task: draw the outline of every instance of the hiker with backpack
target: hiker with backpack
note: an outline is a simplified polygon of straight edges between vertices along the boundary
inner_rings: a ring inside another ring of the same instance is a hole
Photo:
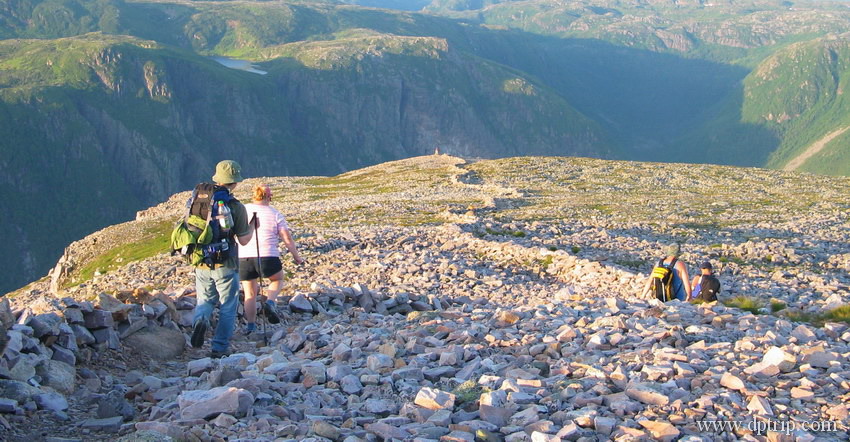
[[[694,297],[693,299],[697,299],[707,302],[717,301],[717,296],[720,291],[720,282],[717,277],[713,275],[713,268],[711,263],[707,261],[700,266],[701,274],[694,277],[691,284]]]
[[[196,303],[193,318],[193,325],[190,343],[195,348],[202,348],[214,308],[219,305],[219,317],[211,344],[211,357],[220,358],[227,353],[235,324],[239,299],[239,281],[236,242],[247,245],[253,235],[253,228],[249,225],[246,209],[231,193],[242,179],[240,165],[234,161],[226,160],[217,163],[213,183],[202,183],[197,185],[187,204],[186,214],[172,232],[171,241],[172,253],[180,252],[195,267]]]
[[[281,321],[276,308],[276,299],[282,288],[283,274],[278,244],[282,241],[297,265],[301,265],[303,261],[292,238],[288,224],[281,212],[270,206],[272,192],[268,184],[258,184],[253,189],[252,203],[244,205],[254,225],[254,234],[252,240],[255,244],[239,244],[239,274],[245,298],[244,313],[246,321],[245,334],[252,334],[256,329],[255,323],[257,312],[256,297],[259,291],[259,278],[265,278],[270,281],[266,300],[262,312],[271,324],[276,324]]]
[[[654,268],[643,290],[642,294],[645,298],[649,293],[653,294],[655,298],[665,302],[675,299],[682,301],[688,301],[691,297],[691,287],[688,283],[689,279],[687,268],[684,262],[678,260],[681,250],[679,243],[673,243],[664,248],[666,256],[659,261]]]

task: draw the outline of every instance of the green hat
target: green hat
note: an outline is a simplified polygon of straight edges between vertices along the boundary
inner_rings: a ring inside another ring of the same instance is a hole
[[[219,184],[228,184],[242,182],[241,167],[237,162],[230,160],[225,160],[218,163],[216,167],[216,171],[212,178],[213,181]]]
[[[680,246],[678,243],[672,243],[664,248],[665,253],[669,256],[679,257],[681,251]]]

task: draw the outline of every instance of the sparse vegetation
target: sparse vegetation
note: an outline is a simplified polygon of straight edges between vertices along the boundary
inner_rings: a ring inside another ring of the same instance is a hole
[[[618,265],[625,267],[636,269],[640,269],[647,263],[643,260],[618,259],[616,258],[613,262]]]
[[[490,235],[508,236],[512,236],[518,238],[523,238],[526,236],[525,232],[517,230],[516,231],[512,230],[499,230],[488,227],[485,228],[485,232]]]
[[[833,309],[829,311],[824,314],[824,320],[827,321],[840,322],[844,322],[850,324],[850,305],[846,305]]]
[[[764,306],[763,302],[757,298],[745,296],[735,296],[737,297],[722,301],[724,305],[748,311],[754,314],[762,314],[761,310]]]
[[[487,391],[484,387],[479,385],[475,380],[469,380],[457,386],[452,392],[456,397],[455,402],[456,406],[463,406],[464,404],[477,402],[482,394]]]
[[[89,280],[97,273],[101,274],[136,261],[151,257],[169,251],[170,232],[173,225],[169,222],[163,222],[145,230],[145,235],[141,239],[112,248],[87,262],[66,282],[66,286],[73,286]]]
[[[536,265],[540,267],[544,270],[545,270],[553,263],[554,259],[555,258],[551,255],[547,255],[541,259],[536,260]]]

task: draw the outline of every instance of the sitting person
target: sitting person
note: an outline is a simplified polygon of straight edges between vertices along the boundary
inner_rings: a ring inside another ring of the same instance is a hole
[[[687,282],[689,278],[686,265],[677,259],[681,251],[679,243],[673,243],[663,249],[667,257],[662,258],[654,268],[650,277],[647,281],[642,294],[645,298],[651,292],[656,298],[664,302],[670,301],[674,299],[685,301],[689,300],[691,296],[691,287]]]
[[[706,260],[700,267],[701,271],[700,275],[695,276],[691,284],[692,287],[693,299],[698,299],[707,302],[712,302],[717,300],[717,296],[720,291],[721,286],[719,280],[714,276],[712,264]]]

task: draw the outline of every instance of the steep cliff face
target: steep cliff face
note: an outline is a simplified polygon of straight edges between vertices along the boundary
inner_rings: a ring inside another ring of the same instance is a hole
[[[315,144],[327,156],[351,155],[348,164],[370,164],[385,158],[399,158],[433,152],[435,147],[461,155],[492,157],[526,154],[582,155],[603,156],[611,153],[598,126],[574,110],[554,92],[514,72],[454,50],[441,41],[429,56],[375,52],[358,57],[344,67],[335,69],[307,68],[289,69],[276,80],[281,96],[290,97],[296,105],[289,109],[298,138],[323,137],[324,144]],[[333,130],[322,130],[322,125],[329,125]]]
[[[336,66],[313,66],[292,56],[262,65],[270,73],[264,76],[228,69],[204,57],[135,39],[94,34],[51,42],[7,41],[2,50],[8,53],[0,112],[0,186],[13,214],[0,220],[0,230],[17,233],[18,243],[1,246],[0,266],[18,269],[0,289],[10,289],[47,272],[67,243],[103,226],[130,219],[136,211],[209,178],[216,162],[227,157],[241,162],[247,176],[334,174],[364,165],[431,152],[437,147],[459,154],[486,157],[524,154],[603,155],[610,150],[598,128],[550,91],[513,71],[454,51],[438,40],[433,51],[367,49]],[[28,69],[14,67],[13,59],[31,62]]]

